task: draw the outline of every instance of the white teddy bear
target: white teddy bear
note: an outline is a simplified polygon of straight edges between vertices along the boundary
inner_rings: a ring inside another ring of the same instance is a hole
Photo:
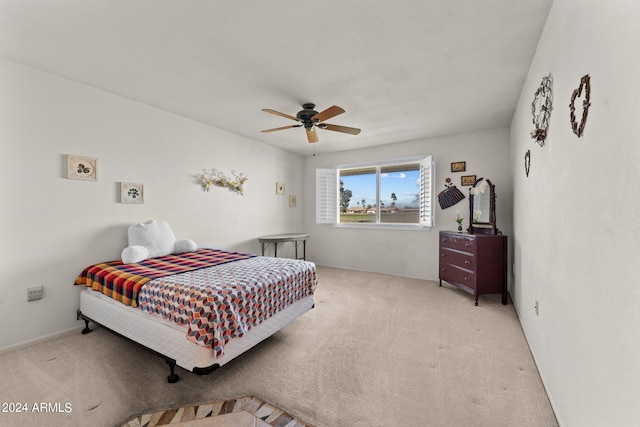
[[[192,240],[187,239],[177,240],[169,224],[164,221],[151,220],[144,223],[139,223],[131,225],[128,229],[128,242],[129,246],[122,251],[121,257],[124,264],[138,263],[146,259],[164,256],[171,254],[177,254],[189,252],[194,252],[197,248],[196,243]]]

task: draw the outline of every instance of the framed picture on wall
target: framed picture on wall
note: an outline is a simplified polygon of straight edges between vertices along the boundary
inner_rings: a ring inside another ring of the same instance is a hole
[[[455,162],[451,163],[451,172],[461,172],[466,171],[466,162],[462,161],[463,162]]]
[[[144,204],[144,185],[139,183],[121,182],[120,185],[120,199],[121,203],[132,204]]]
[[[89,157],[69,154],[67,157],[67,178],[69,179],[84,180],[97,181],[98,177],[98,159]]]
[[[462,176],[461,179],[461,185],[464,186],[471,186],[475,183],[476,179],[476,175],[469,175],[467,176]]]

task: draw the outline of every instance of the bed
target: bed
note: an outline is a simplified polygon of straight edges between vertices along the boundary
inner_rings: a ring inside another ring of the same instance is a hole
[[[86,322],[82,334],[90,333],[90,322],[97,324],[152,351],[166,360],[170,369],[169,382],[176,382],[179,378],[175,371],[176,365],[196,374],[207,374],[222,366],[270,336],[298,318],[314,306],[313,294],[317,283],[315,264],[302,260],[259,256],[217,249],[201,248],[193,252],[169,255],[145,260],[138,263],[126,264],[119,260],[87,266],[74,283],[84,287],[80,295],[80,316]]]

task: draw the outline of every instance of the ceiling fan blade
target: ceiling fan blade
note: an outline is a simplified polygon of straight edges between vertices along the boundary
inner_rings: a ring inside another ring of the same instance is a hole
[[[297,125],[293,125],[275,128],[264,130],[260,131],[263,133],[266,133],[283,130],[293,128],[299,127],[303,126],[299,124]]]
[[[306,132],[307,138],[309,143],[313,143],[318,142],[318,136],[316,131],[315,128],[310,129],[312,130],[306,130]]]
[[[262,111],[270,113],[276,115],[286,118],[296,121],[299,121],[299,119],[293,116],[283,113],[270,109],[262,109]]]
[[[334,131],[351,134],[354,135],[358,135],[361,131],[361,129],[344,126],[338,125],[334,125],[325,123],[318,126],[322,129],[324,129]]]
[[[325,120],[329,119],[345,112],[345,110],[340,107],[334,105],[315,115],[311,117],[311,119],[318,122],[322,122]]]

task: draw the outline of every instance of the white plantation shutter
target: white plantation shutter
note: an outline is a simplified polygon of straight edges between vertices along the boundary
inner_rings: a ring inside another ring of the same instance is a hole
[[[434,212],[433,205],[434,195],[433,180],[435,173],[435,168],[433,156],[431,155],[421,160],[420,165],[420,225],[425,226],[432,227],[434,223]]]
[[[338,201],[338,179],[337,181],[338,171],[335,169],[316,169],[316,223],[337,223]]]

